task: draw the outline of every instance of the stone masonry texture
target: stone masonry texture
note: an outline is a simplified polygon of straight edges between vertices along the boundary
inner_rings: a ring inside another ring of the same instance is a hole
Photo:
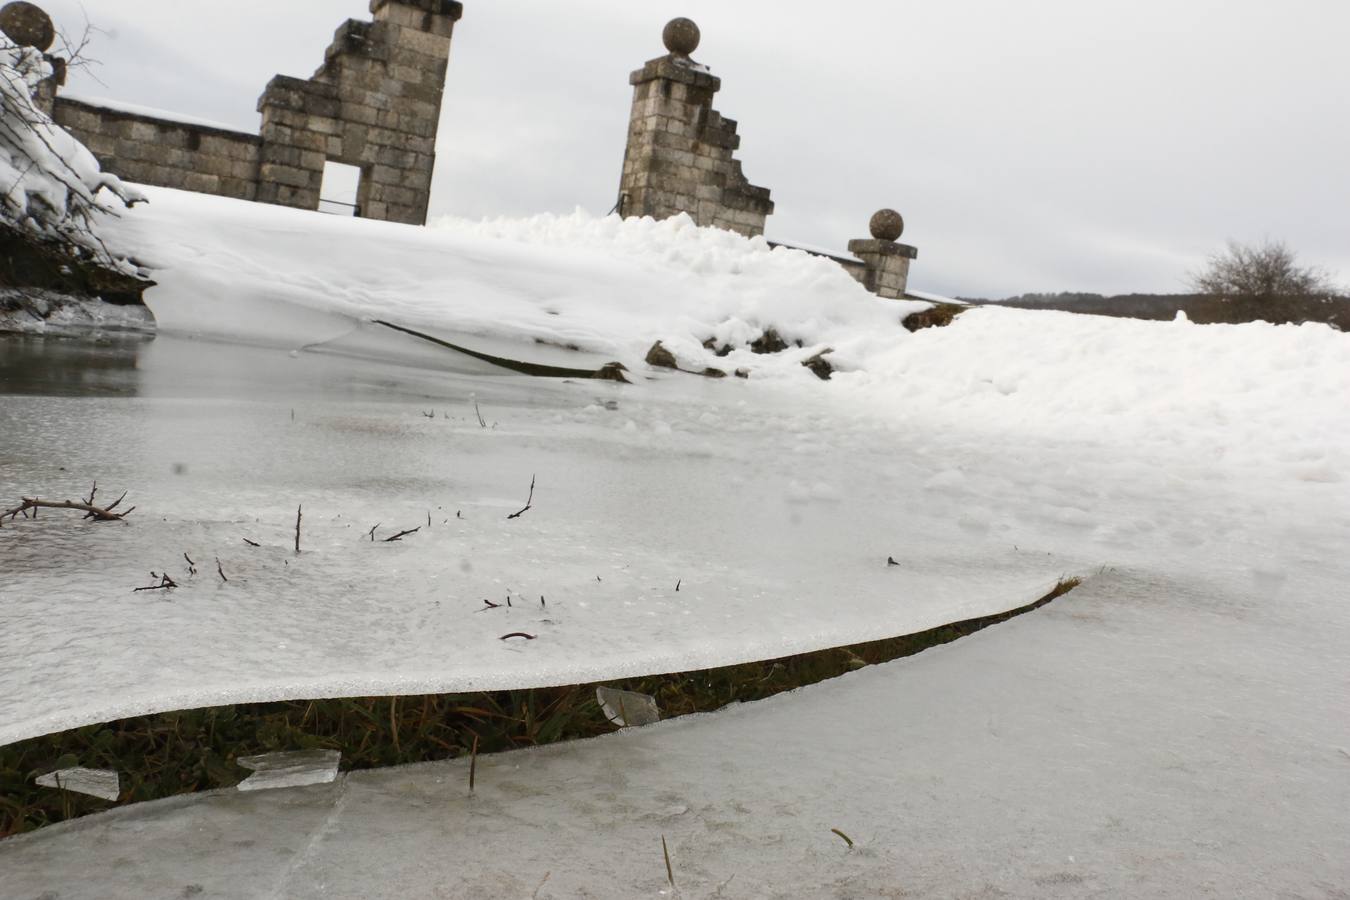
[[[873,238],[849,241],[848,250],[866,264],[862,271],[852,267],[847,268],[867,289],[884,298],[897,299],[905,297],[909,268],[912,260],[919,255],[916,247],[884,239]]]
[[[105,108],[58,96],[53,107],[54,120],[86,145],[103,167],[132,182],[210,193],[249,201],[256,198],[260,139],[257,135],[180,123]]]
[[[669,217],[685,211],[701,226],[716,226],[750,236],[763,235],[766,219],[774,210],[769,189],[750,185],[734,155],[740,144],[736,122],[725,118],[711,107],[721,81],[687,58],[673,54],[650,61],[630,77],[634,95],[621,184],[620,213],[625,216]]]
[[[325,162],[332,161],[361,169],[357,206],[362,217],[419,225],[426,221],[442,96],[454,26],[462,14],[462,5],[454,0],[370,0],[373,21],[349,20],[338,28],[323,63],[309,80],[279,75],[268,84],[257,105],[263,121],[258,135],[206,128],[96,107],[63,97],[56,100],[55,120],[88,146],[106,169],[133,181],[314,210],[318,208]]]

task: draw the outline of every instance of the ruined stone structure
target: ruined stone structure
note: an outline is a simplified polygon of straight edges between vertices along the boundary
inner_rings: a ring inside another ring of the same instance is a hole
[[[339,28],[321,66],[309,80],[278,75],[268,84],[257,106],[262,118],[260,134],[245,133],[184,120],[172,120],[124,109],[109,109],[57,95],[52,117],[93,151],[103,167],[130,181],[317,210],[326,162],[357,166],[361,172],[357,198],[358,216],[412,224],[425,223],[435,154],[434,149],[453,29],[463,10],[457,0],[370,0],[373,21],[350,20]]]
[[[734,155],[740,144],[736,122],[725,118],[712,108],[713,97],[720,88],[720,80],[689,57],[699,44],[699,28],[689,19],[676,19],[666,26],[663,38],[670,55],[649,61],[629,78],[635,89],[618,205],[621,215],[666,218],[685,211],[701,226],[717,226],[749,236],[763,235],[766,217],[774,210],[769,189],[750,185]]]
[[[712,108],[712,99],[720,88],[720,80],[691,58],[701,39],[696,23],[682,18],[670,21],[662,35],[669,55],[649,61],[629,78],[635,89],[617,211],[624,216],[668,217],[684,212],[701,226],[721,227],[748,236],[763,235],[767,217],[775,209],[768,189],[749,185],[734,154],[739,147],[736,122],[725,118]],[[876,212],[870,223],[872,238],[850,241],[849,250],[857,259],[806,251],[833,259],[869,290],[884,298],[904,298],[910,262],[919,254],[915,247],[897,242],[904,229],[903,218],[892,209]]]

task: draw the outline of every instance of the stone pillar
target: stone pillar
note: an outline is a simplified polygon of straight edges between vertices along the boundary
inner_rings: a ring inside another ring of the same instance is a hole
[[[849,241],[848,250],[865,263],[865,269],[853,271],[854,276],[870,291],[884,298],[899,299],[905,297],[910,261],[918,257],[917,247],[896,242],[905,229],[903,219],[897,211],[884,209],[877,212],[870,221],[871,238]]]
[[[357,200],[360,216],[418,225],[426,221],[442,96],[454,26],[462,14],[462,4],[453,0],[370,0],[374,22],[350,20],[338,29],[322,65],[310,80],[279,76],[270,81],[257,106],[262,116],[258,200],[307,209],[318,209],[325,161],[358,166],[363,171]]]
[[[675,19],[667,25],[662,37],[670,55],[649,61],[630,77],[634,93],[618,208],[622,216],[650,216],[663,219],[685,211],[700,225],[725,228],[748,236],[763,235],[766,217],[775,209],[768,189],[750,185],[734,155],[740,144],[736,121],[724,118],[711,105],[721,81],[689,57],[701,40],[697,25],[688,19]]]

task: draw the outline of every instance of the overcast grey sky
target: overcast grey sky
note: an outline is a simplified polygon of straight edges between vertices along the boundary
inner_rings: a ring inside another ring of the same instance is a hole
[[[615,202],[631,93],[627,73],[661,53],[660,28],[674,15],[689,15],[704,31],[697,58],[724,79],[717,108],[740,123],[741,156],[750,181],[772,188],[777,206],[767,236],[841,250],[879,206],[895,206],[907,218],[906,240],[921,248],[911,286],[951,294],[1000,297],[1028,291],[1184,291],[1186,274],[1226,240],[1284,239],[1310,262],[1350,282],[1350,93],[1346,59],[1350,4],[1344,0],[887,0],[570,0],[465,0],[448,75],[431,211],[475,217],[584,209],[604,214]],[[256,99],[272,74],[311,75],[337,26],[347,17],[368,17],[366,0],[235,0],[226,4],[169,0],[83,0],[89,19],[105,30],[92,47],[103,86],[78,75],[69,90],[222,120],[250,130],[257,126]],[[68,31],[84,20],[74,0],[39,0]]]

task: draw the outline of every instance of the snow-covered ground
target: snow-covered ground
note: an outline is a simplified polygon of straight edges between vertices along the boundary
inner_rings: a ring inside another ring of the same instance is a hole
[[[147,300],[167,333],[126,365],[75,385],[28,344],[32,365],[0,365],[0,496],[130,489],[139,510],[125,526],[23,520],[0,531],[0,741],[99,716],[237,697],[545,683],[722,662],[880,636],[1019,604],[1064,574],[1101,573],[1053,606],[949,647],[758,705],[582,744],[480,762],[480,796],[464,798],[457,765],[359,776],[331,788],[245,799],[224,795],[127,811],[0,846],[0,864],[24,898],[198,893],[238,896],[531,896],[657,896],[664,888],[659,835],[667,835],[682,896],[1341,896],[1350,872],[1350,619],[1344,550],[1350,538],[1350,339],[1323,326],[1197,326],[982,308],[912,336],[897,324],[907,306],[872,299],[830,262],[686,225],[563,217],[418,230],[160,192],[112,226],[113,245],[158,268]],[[361,323],[374,317],[502,348],[627,363],[634,385],[471,375],[461,361]],[[646,369],[639,360],[656,338],[694,365],[754,366],[751,380],[714,380]],[[704,337],[743,342],[771,325],[804,345],[778,357],[701,355]],[[131,594],[152,569],[181,575],[187,550],[201,571],[173,596]],[[843,370],[826,384],[797,363],[830,346]],[[305,503],[305,554],[288,551],[297,504]],[[154,844],[166,851],[113,870],[88,848],[138,859]],[[396,545],[361,540],[427,523],[432,526]],[[520,608],[474,612],[509,593]],[[536,477],[533,509],[509,521]],[[521,644],[497,639],[519,629],[539,636]]]
[[[311,213],[168,190],[145,189],[151,203],[106,224],[109,245],[152,268],[158,283],[149,300],[163,332],[239,339],[289,347],[313,344],[346,336],[362,321],[381,319],[474,342],[513,345],[518,354],[541,354],[571,345],[578,365],[616,360],[637,367],[660,338],[687,368],[750,368],[754,377],[810,378],[799,363],[828,348],[839,367],[855,368],[894,343],[899,321],[927,303],[884,301],[872,295],[829,260],[718,230],[697,228],[687,216],[661,222],[575,215],[477,223],[445,219],[426,229]],[[743,346],[774,326],[787,341],[804,343],[775,357],[756,356]],[[709,337],[739,349],[722,359],[701,346]]]

